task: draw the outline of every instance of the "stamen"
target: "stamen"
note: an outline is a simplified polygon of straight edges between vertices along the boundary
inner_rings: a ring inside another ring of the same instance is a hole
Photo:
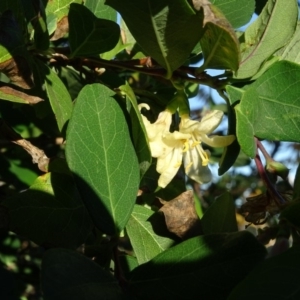
[[[202,143],[201,142],[196,140],[196,139],[193,134],[192,137],[192,138],[194,142],[193,143],[193,144],[197,144],[196,148],[201,158],[202,162],[202,166],[206,166],[208,165],[209,159],[208,155],[203,149],[201,146],[198,146]]]
[[[183,153],[188,151],[190,147],[189,145],[189,141],[187,140],[186,140],[184,142],[182,153],[183,151]]]

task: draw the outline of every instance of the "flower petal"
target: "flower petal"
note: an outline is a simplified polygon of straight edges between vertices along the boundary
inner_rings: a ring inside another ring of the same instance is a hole
[[[181,149],[174,149],[174,151],[170,152],[167,156],[163,157],[159,157],[157,160],[157,166],[156,168],[157,172],[161,174],[158,181],[158,185],[163,188],[167,186],[177,173],[180,166],[182,162],[182,154],[183,156]]]
[[[194,149],[185,153],[184,154],[183,159],[185,168],[185,172],[187,176],[199,183],[206,183],[211,181],[212,177],[211,172],[208,166],[204,166],[203,167],[201,158],[197,151]]]
[[[221,122],[223,116],[223,112],[218,110],[213,110],[206,114],[202,119],[197,128],[197,133],[202,133],[209,134],[215,130]]]
[[[201,137],[202,142],[212,147],[225,147],[229,145],[235,140],[235,136],[233,135],[223,136],[219,136],[215,135],[208,137],[208,136],[203,134]]]

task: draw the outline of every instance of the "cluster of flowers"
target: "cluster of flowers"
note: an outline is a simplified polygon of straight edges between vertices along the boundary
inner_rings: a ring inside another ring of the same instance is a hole
[[[212,176],[208,165],[210,154],[209,150],[205,150],[201,147],[202,142],[212,147],[225,147],[232,143],[235,139],[235,135],[221,136],[213,135],[209,137],[208,135],[212,133],[219,125],[223,116],[223,112],[216,110],[211,111],[202,118],[201,122],[197,121],[191,120],[188,115],[181,115],[181,119],[178,131],[170,132],[170,127],[172,120],[172,113],[168,109],[160,113],[155,123],[150,123],[148,119],[142,115],[142,118],[147,132],[151,153],[153,157],[157,158],[157,165],[156,169],[160,176],[157,184],[162,188],[166,187],[176,174],[183,161],[186,175],[192,179],[199,183],[206,183],[210,181]],[[151,109],[147,104],[139,104],[140,111],[142,108]]]

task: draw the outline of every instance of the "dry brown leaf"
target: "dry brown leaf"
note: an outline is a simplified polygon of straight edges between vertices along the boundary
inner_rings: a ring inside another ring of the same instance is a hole
[[[24,57],[20,56],[15,56],[4,62],[0,63],[0,72],[3,72],[10,79],[12,83],[24,89],[31,89],[34,85],[32,71],[28,63]]]
[[[196,212],[193,194],[192,189],[181,194],[177,197],[170,201],[166,201],[159,199],[163,206],[159,211],[163,212],[165,219],[166,225],[169,231],[184,239],[190,238],[201,234],[202,233],[200,220]]]
[[[2,86],[1,88],[0,86],[0,91],[5,94],[9,96],[12,96],[23,100],[24,102],[24,103],[33,104],[40,103],[38,102],[44,101],[43,99],[38,97],[29,95],[20,91],[14,89],[8,86]],[[14,101],[17,102],[23,103],[23,102],[19,101]]]
[[[64,37],[69,31],[69,27],[68,18],[69,17],[65,16],[57,23],[57,27],[53,35],[50,39],[50,41],[55,41],[59,39]]]

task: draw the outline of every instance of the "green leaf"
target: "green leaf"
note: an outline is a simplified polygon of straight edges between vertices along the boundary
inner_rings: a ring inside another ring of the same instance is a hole
[[[299,258],[300,252],[300,247],[292,247],[291,249],[281,254],[266,260],[255,268],[233,291],[227,299],[230,300],[242,300],[265,299],[287,300],[288,299],[293,300],[299,299],[300,295],[299,283],[300,279],[300,262]]]
[[[227,192],[215,199],[211,206],[205,212],[201,220],[202,227],[204,234],[222,233],[235,232],[239,230],[237,226],[234,201],[231,195]]]
[[[190,6],[187,1],[151,0],[125,0],[121,1],[117,0],[107,0],[106,3],[117,10],[121,15],[133,36],[145,52],[152,57],[163,67],[167,70],[167,77],[171,77],[172,72],[182,65],[187,59],[194,47],[200,39],[203,33],[203,13],[196,14]]]
[[[200,41],[202,51],[204,58],[204,64],[199,68],[198,72],[203,72],[203,70],[207,68],[216,69],[230,69],[235,71],[238,69],[240,56],[239,49],[239,44],[235,33],[233,29],[230,24],[220,11],[212,5],[208,4],[200,7],[203,8],[204,6],[204,16],[205,14],[204,22],[205,26],[204,27],[205,31]]]
[[[120,35],[120,29],[117,23],[109,20],[97,18],[89,9],[82,5],[76,4],[71,4],[69,15],[69,39],[72,57],[79,56],[88,56],[100,54],[108,51],[114,48],[118,43]]]
[[[43,294],[46,300],[67,300],[65,299],[79,300],[86,299],[90,300],[109,299],[121,299],[121,291],[117,281],[109,272],[104,270],[94,262],[86,257],[74,251],[63,249],[50,249],[43,255],[41,277]]]
[[[157,235],[154,231],[153,226],[150,220],[154,213],[153,211],[144,207],[137,205],[135,205],[134,209],[130,218],[127,224],[126,229],[132,245],[139,264],[147,262],[163,251],[171,247],[174,242],[173,240]]]
[[[294,190],[293,199],[297,200],[295,201],[300,201],[300,165],[299,163],[296,174],[294,181]]]
[[[254,12],[255,6],[255,0],[211,0],[210,2],[214,5],[221,10],[224,15],[231,24],[233,28],[238,28],[248,23],[250,20]]]
[[[130,290],[140,299],[194,299],[197,294],[205,295],[205,299],[225,299],[235,285],[243,279],[247,274],[258,262],[262,260],[266,253],[265,247],[258,243],[254,236],[247,231],[230,234],[215,234],[196,237],[188,240],[163,252],[150,261],[134,269],[132,273]]]
[[[71,97],[67,89],[61,80],[57,75],[52,69],[48,68],[48,72],[46,73],[45,84],[46,89],[52,109],[57,121],[58,127],[61,132],[66,129],[67,122],[69,121],[72,112],[73,106]]]
[[[82,0],[60,0],[58,1],[48,1],[46,7],[46,13],[47,15],[51,13],[55,14],[57,18],[57,22],[59,22],[63,17],[67,16],[70,8],[70,5],[73,3],[82,3]],[[27,0],[22,0],[25,1]]]
[[[219,164],[218,175],[220,176],[227,172],[231,166],[235,163],[237,158],[238,158],[240,151],[240,146],[236,138],[229,146],[225,147],[223,152]],[[235,135],[236,137],[236,114],[234,108],[228,103],[227,102],[228,122],[228,135]],[[231,89],[235,94],[232,93],[230,101],[234,102],[236,98],[232,98],[237,96],[239,100],[241,95],[236,89]],[[228,87],[227,89],[227,94],[228,92]]]
[[[131,124],[131,128],[133,143],[139,161],[141,178],[144,177],[143,176],[150,166],[152,161],[150,149],[148,143],[146,130],[142,120],[137,101],[134,93],[128,83],[119,87],[122,93],[126,94],[126,99],[131,102],[132,108],[130,110]]]
[[[298,16],[298,10],[297,1],[293,0],[292,1],[280,0],[269,0],[259,17],[247,28],[241,39],[243,43],[241,45],[242,58],[241,60],[240,67],[236,75],[236,78],[244,78],[251,77],[257,73],[263,62],[267,59],[277,50],[284,46],[294,33]]]
[[[91,224],[89,216],[80,198],[72,177],[70,175],[53,172],[38,177],[29,189],[3,201],[3,205],[8,209],[10,220],[10,230],[20,235],[28,238],[37,244],[47,247],[58,247],[75,248],[84,242],[91,229]]]
[[[105,0],[86,0],[84,3],[85,6],[98,18],[100,18],[110,20],[116,22],[117,22],[117,13],[115,10],[108,6],[104,4],[105,2]]]
[[[72,116],[68,127],[67,138],[66,155],[69,167],[74,172],[79,190],[92,217],[96,226],[102,231],[108,234],[112,235],[122,230],[126,224],[132,211],[137,194],[139,182],[139,168],[137,158],[133,147],[131,141],[126,122],[122,111],[114,97],[116,93],[101,84],[86,85],[79,94],[74,107]]]
[[[280,55],[281,57],[281,59],[291,61],[300,64],[299,41],[300,43],[300,24],[298,20],[297,28],[292,38],[284,50],[284,52]]]
[[[244,92],[240,103],[235,107],[237,116],[237,137],[243,151],[249,156],[254,158],[256,149],[254,136],[263,139],[283,141],[290,141],[299,142],[300,105],[298,100],[299,96],[300,66],[296,64],[286,61],[282,61],[274,63],[271,68],[266,71],[261,77]]]

